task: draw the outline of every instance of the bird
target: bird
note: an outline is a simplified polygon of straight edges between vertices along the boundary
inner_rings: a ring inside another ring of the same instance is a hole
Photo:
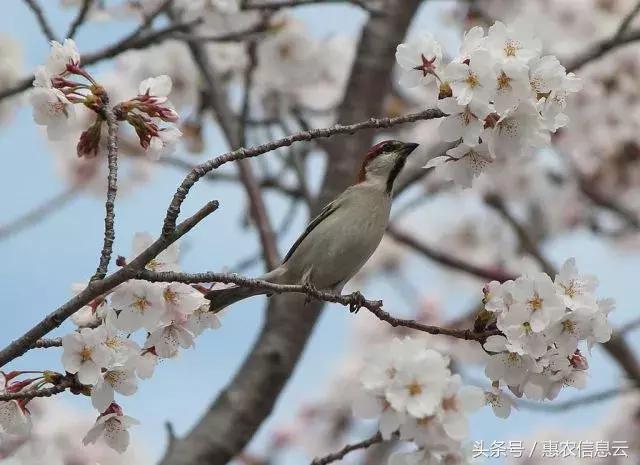
[[[305,285],[320,291],[340,293],[345,285],[365,264],[380,244],[389,220],[394,183],[410,155],[420,144],[406,143],[396,140],[385,140],[371,147],[364,158],[355,182],[325,207],[309,224],[292,246],[279,266],[257,279],[275,284],[288,284]],[[210,301],[209,308],[211,312],[217,312],[237,302],[256,295],[271,293],[267,290],[233,285],[235,286],[212,290],[204,296]]]

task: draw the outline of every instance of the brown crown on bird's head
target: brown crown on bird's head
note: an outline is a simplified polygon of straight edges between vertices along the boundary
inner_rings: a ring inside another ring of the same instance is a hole
[[[357,184],[368,180],[371,176],[384,177],[388,192],[391,192],[395,179],[405,165],[408,155],[416,149],[419,144],[413,143],[406,143],[395,140],[387,140],[376,144],[370,148],[365,157],[358,175]]]

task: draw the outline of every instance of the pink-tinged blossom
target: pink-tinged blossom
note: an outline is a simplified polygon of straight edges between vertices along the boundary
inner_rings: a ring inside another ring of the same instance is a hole
[[[444,78],[449,84],[453,92],[453,97],[457,100],[460,105],[467,105],[474,100],[481,103],[488,105],[491,98],[495,80],[495,72],[492,66],[491,58],[488,52],[484,50],[477,50],[470,54],[470,58],[464,63],[454,61],[447,65],[444,71]]]
[[[17,399],[4,402],[0,402],[0,430],[5,432],[5,433],[17,435],[24,435],[28,434],[31,428],[31,419],[25,407]]]
[[[440,44],[435,40],[431,34],[425,33],[412,38],[406,43],[398,45],[396,52],[396,59],[400,67],[400,84],[409,87],[415,87],[419,85],[429,85],[437,81],[441,66],[442,52]]]
[[[87,433],[83,440],[84,445],[95,443],[102,437],[105,443],[114,450],[120,453],[124,453],[129,445],[130,439],[130,435],[128,430],[131,426],[139,424],[137,420],[131,417],[122,414],[121,408],[115,409],[110,408],[109,410],[116,410],[115,412],[102,415],[98,418],[95,424]]]
[[[50,140],[59,140],[65,137],[69,132],[72,124],[75,120],[75,110],[72,104],[60,90],[51,88],[35,87],[31,92],[29,97],[33,112],[33,118],[36,124],[47,127],[47,134]]]
[[[56,41],[51,41],[51,49],[45,65],[48,72],[52,75],[58,75],[63,74],[66,70],[68,65],[76,65],[80,63],[80,54],[73,39],[65,39],[62,45]]]

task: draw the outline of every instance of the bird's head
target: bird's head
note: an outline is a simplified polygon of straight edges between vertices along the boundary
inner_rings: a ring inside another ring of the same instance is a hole
[[[414,151],[419,144],[413,143],[406,143],[395,140],[387,140],[374,145],[368,152],[364,160],[359,173],[357,182],[378,185],[389,193],[391,193],[393,187],[393,183],[404,166],[409,154]]]

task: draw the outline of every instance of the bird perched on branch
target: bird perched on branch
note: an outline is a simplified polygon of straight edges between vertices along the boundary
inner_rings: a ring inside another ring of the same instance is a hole
[[[415,150],[418,144],[391,140],[378,143],[369,150],[361,166],[356,182],[330,203],[310,223],[288,252],[281,265],[258,279],[277,284],[305,284],[319,290],[340,293],[345,285],[362,267],[377,248],[385,232],[389,217],[394,182],[405,164],[409,154]],[[210,311],[218,311],[236,302],[255,295],[268,294],[269,291],[238,286],[210,291],[205,297],[210,300]]]

